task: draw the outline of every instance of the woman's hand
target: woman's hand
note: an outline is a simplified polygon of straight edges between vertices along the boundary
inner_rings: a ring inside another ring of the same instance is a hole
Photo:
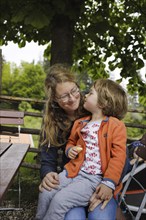
[[[57,188],[59,184],[59,177],[57,173],[55,172],[51,172],[47,174],[46,175],[43,179],[40,185],[39,186],[39,191],[41,192],[43,191],[43,187],[44,188],[49,191],[50,191],[55,188]]]
[[[107,186],[103,184],[100,184],[96,189],[96,190],[92,196],[90,200],[89,211],[93,211],[95,208],[96,207],[101,203],[103,203],[101,207],[101,209],[104,209],[110,200],[113,196],[113,190]]]

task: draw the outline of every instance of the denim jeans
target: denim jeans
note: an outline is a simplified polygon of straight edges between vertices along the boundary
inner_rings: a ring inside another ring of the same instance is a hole
[[[88,203],[90,199],[98,184],[101,180],[101,176],[99,175],[90,175],[82,171],[79,171],[79,173],[76,177],[72,178],[67,178],[66,176],[66,172],[65,170],[59,174],[59,176],[60,184],[58,188],[50,191],[48,191],[44,189],[43,192],[40,192],[39,197],[38,206],[36,216],[35,218],[39,220],[49,220],[64,220],[65,217],[67,212],[73,207],[78,207],[82,205],[84,207],[88,206]],[[75,216],[73,214],[73,220],[75,220]],[[79,214],[80,216],[80,212],[77,212],[77,216]],[[69,216],[69,220],[72,218],[70,217]],[[82,220],[82,216],[81,219],[79,220]]]
[[[88,213],[88,220],[115,220],[116,218],[117,201],[113,198],[112,198],[107,205],[102,211],[101,209],[101,205],[97,206],[93,211]],[[84,207],[75,207],[77,208],[73,208],[66,214],[65,219],[66,220],[86,220],[86,211]]]

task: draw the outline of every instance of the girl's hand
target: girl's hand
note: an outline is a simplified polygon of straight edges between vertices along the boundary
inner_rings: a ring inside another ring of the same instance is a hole
[[[71,147],[68,152],[68,157],[71,159],[75,159],[76,157],[82,149],[80,145],[72,147]]]

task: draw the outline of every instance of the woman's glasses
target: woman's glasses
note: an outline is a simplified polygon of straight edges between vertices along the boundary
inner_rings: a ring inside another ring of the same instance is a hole
[[[59,97],[56,97],[57,99],[62,101],[63,102],[68,102],[70,100],[71,96],[75,97],[76,99],[80,93],[79,88],[77,86],[73,88],[70,92],[63,95]]]

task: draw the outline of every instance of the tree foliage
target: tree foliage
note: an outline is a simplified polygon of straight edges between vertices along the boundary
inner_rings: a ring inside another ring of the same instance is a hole
[[[80,70],[88,73],[92,78],[107,77],[106,64],[108,61],[109,73],[119,67],[121,78],[129,78],[129,86],[128,88],[131,93],[138,90],[140,96],[146,94],[146,87],[145,83],[140,76],[139,71],[144,65],[143,59],[146,59],[146,0],[140,0],[85,0],[28,0],[24,1],[18,0],[1,0],[0,5],[1,10],[0,29],[1,30],[0,35],[1,44],[7,44],[8,41],[12,41],[19,44],[20,47],[25,46],[26,41],[30,42],[32,40],[41,44],[48,44],[48,48],[44,53],[50,57],[50,63],[65,62],[77,66]]]
[[[36,64],[36,65],[32,63],[22,62],[20,67],[15,66],[17,65],[12,65],[11,67],[10,63],[5,62],[3,66],[2,86],[2,94],[5,95],[20,97],[29,98],[44,99],[45,96],[43,87],[41,86],[44,84],[44,80],[46,75],[44,71],[43,72],[43,68],[40,64]]]

